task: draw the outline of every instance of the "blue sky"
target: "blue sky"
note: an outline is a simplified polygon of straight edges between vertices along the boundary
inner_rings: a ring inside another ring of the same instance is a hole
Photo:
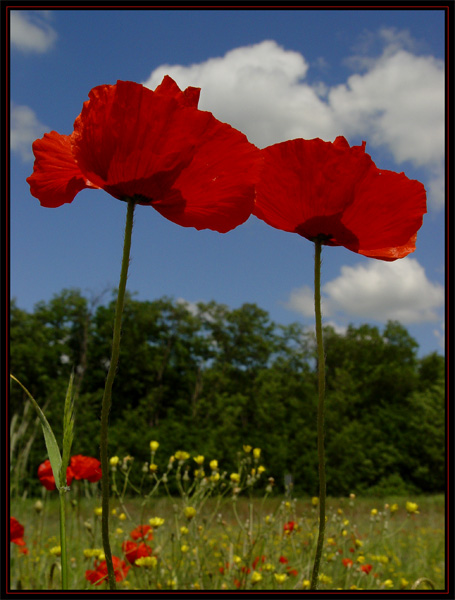
[[[11,295],[26,310],[66,288],[76,287],[89,297],[118,285],[126,206],[101,190],[83,190],[71,204],[54,209],[43,208],[31,195],[25,179],[33,172],[32,142],[49,130],[69,135],[91,87],[129,79],[155,88],[165,74],[171,75],[182,89],[190,85],[202,88],[199,106],[244,132],[259,147],[298,137],[332,140],[343,134],[352,145],[367,141],[367,150],[378,167],[398,171],[425,183],[429,207],[417,239],[417,250],[407,258],[390,263],[366,258],[339,247],[323,248],[323,319],[342,332],[349,323],[369,323],[382,328],[388,319],[398,319],[419,343],[419,355],[443,351],[444,323],[445,210],[444,205],[444,15],[442,10],[342,10],[238,10],[96,10],[84,8],[79,10],[12,10],[11,17],[10,85],[11,133],[10,269]],[[313,244],[297,235],[273,229],[254,217],[227,234],[183,228],[167,221],[152,208],[140,206],[136,210],[128,287],[140,300],[152,300],[166,295],[192,304],[214,300],[234,308],[251,301],[268,311],[273,320],[282,324],[298,321],[312,328]]]

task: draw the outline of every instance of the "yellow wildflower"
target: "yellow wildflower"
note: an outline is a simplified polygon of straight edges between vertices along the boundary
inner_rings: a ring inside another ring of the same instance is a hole
[[[156,452],[159,446],[159,443],[156,441],[151,441],[150,444],[150,448],[152,452]]]
[[[391,514],[395,513],[398,509],[398,504],[395,503],[390,506],[390,510]]]
[[[235,483],[238,483],[240,480],[240,475],[237,473],[231,473],[230,476],[231,481]]]
[[[184,513],[186,518],[190,520],[191,519],[195,516],[197,511],[196,510],[194,507],[188,506],[184,508]]]
[[[378,510],[375,508],[374,507],[371,511],[371,516],[376,516],[378,514]]]
[[[189,546],[185,544],[181,546],[181,552],[183,553],[187,553],[189,550]]]
[[[281,584],[285,582],[288,576],[285,573],[281,574],[276,573],[275,572],[274,577],[277,583]]]
[[[243,445],[243,448],[246,453],[247,453],[251,452],[252,448],[252,446],[248,445]]]
[[[257,583],[262,580],[262,576],[259,572],[255,571],[252,573],[251,580],[253,584]]]
[[[390,579],[388,579],[384,581],[384,587],[387,588],[392,588],[393,586],[393,581]]]
[[[135,565],[139,566],[140,567],[152,567],[152,568],[156,567],[157,563],[157,558],[154,556],[146,556],[138,558],[135,561]]]
[[[181,461],[187,460],[190,456],[188,452],[182,451],[180,450],[175,453],[175,459]]]
[[[302,583],[302,587],[305,589],[307,589],[309,588],[311,584],[310,580],[306,579],[304,579]]]
[[[102,514],[102,507],[95,507],[94,510],[94,514],[97,516],[101,516]]]
[[[149,523],[152,527],[157,528],[164,524],[165,520],[162,518],[158,517],[154,517],[149,519]]]
[[[254,448],[253,451],[253,455],[254,459],[258,460],[260,457],[261,453],[261,449],[259,448]]]
[[[51,555],[56,556],[60,556],[61,554],[61,546],[55,546],[51,548],[50,549],[49,551]]]
[[[154,463],[153,463],[149,465],[149,470],[151,473],[155,473],[158,469],[158,466]]]
[[[258,475],[260,475],[267,469],[262,465],[260,465],[258,468]]]
[[[214,460],[210,461],[209,465],[212,471],[216,471],[218,468],[218,462],[215,458]]]
[[[196,463],[197,464],[201,466],[203,463],[205,459],[206,458],[202,455],[197,455],[199,456],[193,457],[193,459]]]
[[[118,464],[120,460],[118,456],[112,456],[109,461],[111,466],[114,467],[116,467]]]
[[[319,498],[317,497],[313,497],[311,501],[313,506],[316,507],[319,503]]]
[[[406,509],[409,514],[417,514],[419,513],[417,504],[412,502],[406,502]]]
[[[180,531],[181,535],[187,535],[189,532],[188,528],[184,526],[182,526],[181,528],[180,526]]]
[[[119,520],[123,521],[127,519],[127,518],[126,514],[122,512],[119,516]]]

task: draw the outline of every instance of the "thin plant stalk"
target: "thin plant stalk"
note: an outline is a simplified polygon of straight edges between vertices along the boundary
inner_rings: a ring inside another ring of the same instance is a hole
[[[125,229],[123,253],[119,286],[115,314],[111,357],[102,402],[100,444],[100,455],[102,474],[102,538],[107,567],[109,588],[112,590],[116,590],[115,577],[109,538],[109,474],[108,451],[108,422],[112,399],[112,389],[118,362],[120,347],[121,325],[130,255],[131,241],[135,203],[133,199],[127,199],[128,205]]]
[[[67,555],[66,532],[66,503],[65,505],[66,497],[66,489],[59,489],[59,496],[60,518],[60,537],[61,557],[60,555],[61,563],[61,574],[62,590],[68,590],[68,566]]]
[[[319,480],[319,527],[317,544],[311,580],[311,589],[316,591],[318,584],[318,578],[323,546],[325,530],[326,481],[325,466],[324,437],[324,409],[325,387],[325,360],[323,344],[321,304],[321,258],[322,242],[319,240],[315,240],[314,294],[315,306],[316,339],[317,347],[318,381],[317,435],[318,460]]]

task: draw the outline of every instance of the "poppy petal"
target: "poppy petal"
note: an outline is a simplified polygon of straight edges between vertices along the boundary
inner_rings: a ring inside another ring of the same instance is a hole
[[[35,155],[34,172],[27,180],[32,195],[39,199],[41,205],[45,207],[58,207],[66,203],[71,203],[78,192],[85,188],[93,188],[98,187],[85,178],[77,164],[71,151],[70,136],[62,135],[52,131],[33,143],[33,151]]]
[[[198,133],[193,126],[195,120],[202,122],[206,119],[201,111],[191,107],[182,106],[182,101],[175,99],[173,90],[170,97],[155,93],[142,85],[131,82],[118,81],[115,86],[102,85],[95,88],[89,94],[90,100],[84,103],[81,113],[75,121],[72,142],[74,155],[81,169],[89,179],[115,197],[122,200],[140,195],[150,203],[163,185],[168,186],[191,160]]]
[[[218,121],[209,113],[204,113],[208,115],[206,126],[199,136],[199,144],[190,165],[183,170],[171,189],[158,201],[151,205],[166,218],[182,226],[203,229],[207,228],[224,233],[234,228],[248,219],[254,207],[254,185],[258,181],[260,166],[262,160],[257,148],[248,142],[246,136],[228,125]]]

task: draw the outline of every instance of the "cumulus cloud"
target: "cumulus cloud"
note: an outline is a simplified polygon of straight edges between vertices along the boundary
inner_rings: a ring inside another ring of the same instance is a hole
[[[166,73],[174,78],[180,87],[195,86],[202,88],[199,106],[244,132],[252,142],[261,147],[297,137],[310,138],[318,137],[331,142],[338,135],[361,137],[369,142],[367,148],[384,147],[398,164],[407,163],[426,170],[428,195],[435,206],[442,206],[443,193],[444,127],[444,64],[433,57],[414,54],[412,39],[408,33],[384,28],[377,37],[383,46],[382,54],[375,57],[357,56],[358,72],[350,76],[345,83],[331,87],[320,81],[310,84],[306,79],[310,66],[299,52],[286,49],[271,40],[229,51],[222,57],[212,58],[204,62],[187,66],[179,65],[162,65],[153,71],[144,85],[154,89]]]
[[[27,106],[23,105],[16,105],[12,104],[11,109],[11,129],[10,138],[11,150],[17,153],[21,156],[22,160],[27,161],[33,159],[32,144],[34,140],[42,136],[44,132],[50,129],[40,122],[37,118],[33,110]]]
[[[423,268],[416,259],[406,258],[391,263],[371,260],[352,266],[342,266],[340,276],[322,286],[322,306],[325,317],[345,316],[381,322],[389,320],[397,320],[404,324],[430,322],[440,319],[439,310],[444,305],[444,288],[440,284],[429,282]],[[292,291],[287,307],[306,316],[313,316],[314,312],[313,292],[310,288],[305,287]]]
[[[49,11],[33,11],[11,10],[10,15],[10,38],[12,46],[24,52],[35,52],[42,53],[48,51],[54,44],[57,38],[57,32],[48,24],[49,15]]]

